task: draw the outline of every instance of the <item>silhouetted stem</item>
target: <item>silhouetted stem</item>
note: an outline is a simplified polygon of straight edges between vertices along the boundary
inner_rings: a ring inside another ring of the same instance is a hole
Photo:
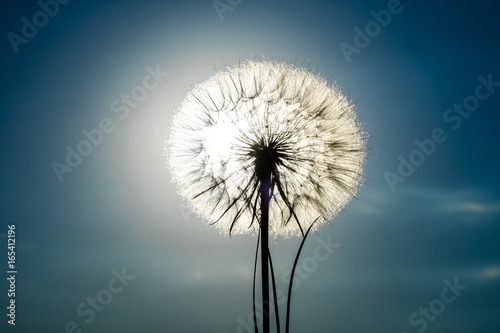
[[[262,284],[262,293],[263,315],[263,333],[270,333],[269,303],[269,274],[268,270],[269,266],[268,259],[268,246],[269,210],[270,182],[266,179],[261,181],[260,187],[261,205],[261,262]]]
[[[288,293],[287,307],[286,320],[286,333],[289,333],[289,325],[290,311],[290,307],[292,288],[294,275],[295,271],[298,261],[299,257],[306,239],[312,227],[313,223],[308,229],[304,236],[297,253],[293,266],[290,278]]]
[[[258,254],[260,235],[260,230],[259,232],[259,236],[257,240],[257,245],[255,253],[254,269],[253,280],[253,313],[254,329],[254,333],[258,333],[257,319],[256,314],[256,299],[255,295],[256,283],[256,272],[257,266]]]
[[[272,260],[271,258],[270,251],[268,251],[269,255],[269,261],[271,273],[271,277],[273,290],[273,297],[275,313],[276,322],[277,328],[277,332],[279,333],[281,332],[280,328],[279,313],[276,287],[275,278]]]

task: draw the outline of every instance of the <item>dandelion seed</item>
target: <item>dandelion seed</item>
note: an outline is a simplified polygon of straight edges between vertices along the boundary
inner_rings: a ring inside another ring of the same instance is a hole
[[[325,79],[304,69],[284,63],[247,61],[217,74],[191,89],[174,117],[170,138],[166,148],[169,166],[180,193],[203,219],[227,234],[257,233],[259,229],[259,184],[268,174],[270,183],[269,222],[269,235],[286,237],[304,235],[304,231],[314,224],[313,229],[331,220],[354,196],[363,179],[362,171],[365,161],[365,135],[356,117],[354,106],[336,85],[330,86]]]

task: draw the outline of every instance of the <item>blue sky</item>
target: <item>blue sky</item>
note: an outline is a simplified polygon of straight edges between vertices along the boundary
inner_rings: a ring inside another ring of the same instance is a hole
[[[500,286],[500,184],[499,169],[500,45],[499,5],[492,1],[400,1],[219,1],[230,9],[219,13],[212,1],[72,1],[56,6],[42,0],[52,15],[37,14],[43,9],[37,1],[8,2],[1,5],[2,32],[1,128],[2,173],[0,246],[6,254],[7,224],[16,224],[16,261],[18,269],[16,285],[16,327],[7,324],[5,313],[0,326],[10,332],[60,332],[80,329],[84,332],[247,332],[251,310],[251,281],[256,238],[249,236],[226,237],[196,218],[179,198],[163,160],[163,147],[174,111],[192,85],[241,60],[259,58],[291,62],[315,68],[332,82],[337,81],[357,104],[359,118],[370,137],[365,182],[358,195],[330,225],[323,227],[307,241],[299,266],[303,270],[292,300],[292,332],[499,332]],[[286,290],[287,273],[300,240],[277,240],[270,242],[279,290]],[[7,280],[0,282],[2,309],[8,305]],[[122,95],[144,92],[138,103],[122,100]],[[68,161],[68,149],[85,151],[86,156]],[[374,23],[379,13],[390,13],[390,20]],[[67,167],[63,173],[54,172],[54,161]],[[347,56],[340,45],[348,45],[357,51]],[[23,25],[39,22],[36,33]],[[6,255],[2,256],[0,267],[6,272]],[[85,145],[88,133],[96,144]]]

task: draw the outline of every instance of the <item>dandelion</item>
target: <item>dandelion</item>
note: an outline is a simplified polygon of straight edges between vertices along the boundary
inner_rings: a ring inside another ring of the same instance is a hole
[[[299,236],[316,221],[315,228],[331,220],[354,196],[361,181],[365,155],[365,139],[356,117],[354,105],[350,103],[337,86],[329,86],[326,80],[305,70],[283,63],[249,61],[220,73],[193,88],[183,102],[174,119],[167,153],[173,178],[177,183],[180,194],[188,200],[196,212],[205,220],[227,234],[257,233],[259,228],[256,218],[259,180],[268,172],[274,185],[269,211],[269,233],[274,236]]]
[[[174,118],[166,151],[171,172],[180,194],[188,201],[199,216],[227,235],[249,233],[260,234],[263,277],[263,289],[267,289],[268,248],[267,243],[268,234],[274,237],[306,236],[308,232],[331,220],[355,195],[363,179],[362,170],[365,162],[366,138],[356,117],[354,104],[349,101],[337,85],[329,85],[324,78],[305,69],[284,63],[248,61],[218,73],[204,82],[193,87],[182,103]]]

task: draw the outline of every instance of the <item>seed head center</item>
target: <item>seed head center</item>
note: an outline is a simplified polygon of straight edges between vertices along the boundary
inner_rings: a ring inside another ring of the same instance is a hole
[[[259,145],[254,147],[253,154],[255,158],[255,168],[257,176],[260,181],[268,180],[273,172],[275,171],[278,160],[277,152],[276,148],[274,148],[264,145]]]

